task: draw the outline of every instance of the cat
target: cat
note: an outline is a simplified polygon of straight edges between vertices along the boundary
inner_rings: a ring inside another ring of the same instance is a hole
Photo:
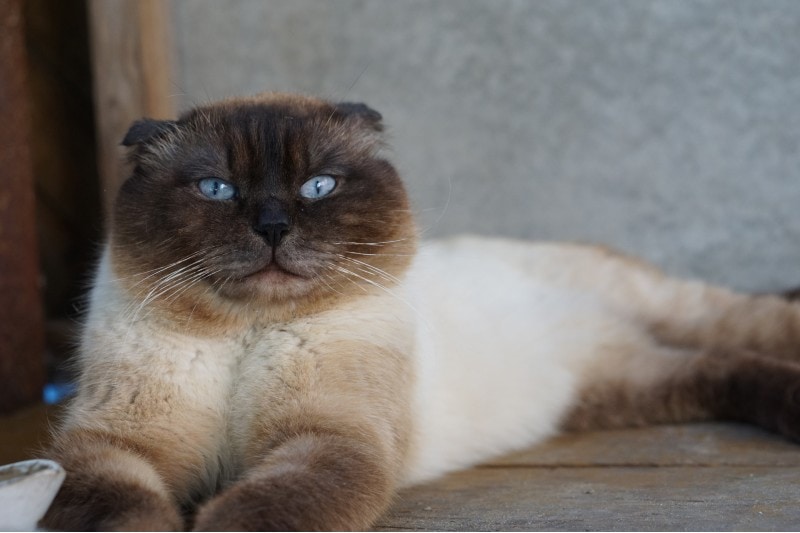
[[[697,282],[670,278],[653,266],[602,247],[466,236],[421,244],[400,176],[385,158],[382,116],[364,104],[334,103],[306,96],[267,93],[200,106],[171,121],[135,121],[124,139],[134,170],[119,192],[92,292],[78,359],[78,390],[57,430],[48,456],[59,461],[69,473],[42,525],[58,529],[335,530],[366,529],[386,511],[396,490],[537,442],[563,431],[717,419],[751,422],[795,440],[800,437],[800,306],[770,295],[747,295]]]

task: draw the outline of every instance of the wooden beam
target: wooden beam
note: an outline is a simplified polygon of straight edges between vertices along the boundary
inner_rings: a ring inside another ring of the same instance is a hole
[[[30,141],[29,94],[27,86],[27,62],[23,27],[22,0],[0,0],[0,126],[0,224],[0,413],[5,413],[41,398],[45,375],[42,306],[39,282],[39,265],[37,248],[34,187]]]
[[[28,55],[28,87],[31,117],[31,145],[37,204],[36,208],[41,269],[44,276],[44,305],[46,320],[75,316],[76,307],[80,307],[86,287],[87,274],[95,264],[101,219],[101,208],[95,141],[91,67],[89,54],[87,6],[85,0],[25,0],[23,4]],[[71,350],[59,349],[58,345],[48,344],[48,355],[62,360]],[[48,334],[51,324],[46,322]]]
[[[98,167],[106,216],[110,212],[117,190],[126,176],[120,143],[132,121],[145,116],[152,118],[172,118],[175,112],[171,98],[172,58],[171,27],[169,21],[169,3],[161,0],[89,0],[89,11],[94,84],[94,93],[98,154]]]

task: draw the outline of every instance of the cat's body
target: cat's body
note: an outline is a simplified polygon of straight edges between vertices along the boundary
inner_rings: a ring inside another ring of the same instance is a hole
[[[97,276],[82,346],[79,391],[59,431],[53,453],[65,465],[69,476],[45,524],[70,528],[182,528],[181,510],[203,501],[193,524],[200,529],[359,529],[368,527],[388,506],[395,489],[525,446],[562,430],[721,418],[750,421],[797,439],[800,428],[795,392],[800,382],[800,308],[777,298],[745,296],[699,283],[671,279],[647,265],[597,247],[467,238],[415,246],[415,231],[397,175],[376,153],[379,115],[365,107],[276,94],[206,107],[173,123],[138,123],[127,136],[138,168],[120,195],[110,240]],[[216,195],[233,183],[238,194],[221,200]],[[191,213],[213,228],[195,225]]]

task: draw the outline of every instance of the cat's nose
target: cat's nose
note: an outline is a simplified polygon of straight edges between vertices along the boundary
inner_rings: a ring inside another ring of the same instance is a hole
[[[269,202],[261,209],[253,229],[262,236],[273,248],[277,246],[289,231],[290,227],[290,220],[287,211],[277,202]]]

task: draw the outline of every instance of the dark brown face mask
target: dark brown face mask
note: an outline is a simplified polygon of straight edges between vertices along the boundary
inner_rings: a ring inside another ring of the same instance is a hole
[[[140,120],[134,123],[122,143],[131,148],[132,176],[122,185],[113,214],[112,235],[114,262],[121,275],[158,271],[152,282],[172,275],[179,279],[183,268],[193,287],[183,292],[189,296],[201,289],[231,300],[261,298],[267,302],[349,290],[365,283],[385,284],[404,270],[414,249],[415,230],[404,188],[395,169],[378,154],[383,145],[381,115],[363,104],[334,104],[315,99],[271,93],[249,99],[227,101],[191,110],[175,121]]]

